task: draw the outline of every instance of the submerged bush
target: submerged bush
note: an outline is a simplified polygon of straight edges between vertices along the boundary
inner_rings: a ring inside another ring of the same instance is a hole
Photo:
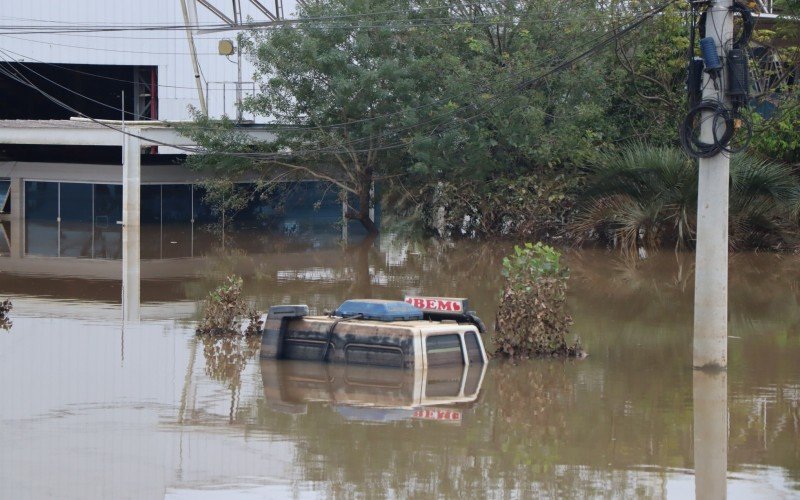
[[[497,355],[509,357],[556,356],[582,356],[582,350],[578,342],[569,347],[565,338],[573,321],[566,311],[566,297],[568,270],[560,264],[560,252],[546,245],[526,243],[523,247],[515,246],[514,252],[503,260],[504,288],[496,320],[494,336]]]
[[[397,189],[385,200],[402,213],[405,219],[421,221],[424,231],[446,238],[482,238],[511,235],[539,240],[548,241],[560,238],[564,226],[571,216],[574,205],[572,193],[576,178],[552,173],[507,177],[502,176],[479,182],[460,182],[442,181],[425,187],[417,196],[397,197]]]
[[[0,329],[3,329],[7,331],[13,326],[13,324],[9,317],[9,313],[14,308],[10,300],[7,299],[0,302]]]
[[[238,334],[242,333],[247,336],[259,334],[261,325],[260,313],[249,306],[242,294],[243,281],[241,277],[233,275],[227,277],[226,281],[210,293],[203,305],[203,316],[196,329],[197,334]],[[244,319],[249,319],[247,327],[243,333],[241,327]]]
[[[637,142],[622,151],[602,154],[588,172],[586,199],[573,227],[578,243],[593,240],[604,242],[628,252],[634,253],[663,246],[672,246],[678,249],[693,249],[696,229],[698,166],[678,148],[651,146]],[[788,166],[745,155],[735,155],[732,159],[729,215],[730,241],[732,248],[783,248],[796,245],[798,233],[797,204],[800,185]]]

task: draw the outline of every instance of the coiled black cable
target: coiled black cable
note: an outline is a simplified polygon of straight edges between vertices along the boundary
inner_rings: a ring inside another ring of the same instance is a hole
[[[731,111],[718,100],[705,100],[691,108],[681,125],[679,132],[681,144],[686,153],[695,158],[707,158],[717,155],[727,147],[734,134],[734,122]],[[699,137],[704,112],[711,114],[714,143],[703,143]],[[718,130],[724,126],[722,134],[718,136]],[[722,124],[718,120],[725,120]]]

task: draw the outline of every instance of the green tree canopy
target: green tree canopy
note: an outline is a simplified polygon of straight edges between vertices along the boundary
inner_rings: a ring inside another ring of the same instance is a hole
[[[409,134],[425,120],[425,110],[434,100],[440,85],[437,70],[442,64],[440,47],[427,43],[429,28],[424,21],[435,14],[437,9],[419,11],[413,1],[365,0],[331,0],[298,6],[298,18],[303,22],[270,30],[253,30],[247,37],[246,46],[256,66],[256,79],[261,83],[260,92],[245,102],[246,110],[271,117],[280,124],[276,148],[289,153],[286,159],[265,163],[291,169],[332,183],[349,195],[346,217],[360,221],[371,232],[377,231],[368,213],[372,202],[372,182],[389,174],[404,161]]]

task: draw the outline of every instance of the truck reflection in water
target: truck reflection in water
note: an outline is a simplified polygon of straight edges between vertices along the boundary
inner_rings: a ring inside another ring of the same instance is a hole
[[[460,424],[464,412],[470,409],[477,400],[486,370],[486,364],[439,367],[422,370],[408,370],[300,361],[272,360],[262,360],[261,367],[265,400],[269,409],[288,414],[306,414],[310,403],[328,403],[347,421],[388,422],[403,420],[434,420]]]

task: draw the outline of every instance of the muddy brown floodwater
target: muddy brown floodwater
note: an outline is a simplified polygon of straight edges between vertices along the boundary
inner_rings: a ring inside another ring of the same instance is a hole
[[[246,295],[261,307],[281,303],[308,303],[314,313],[333,308],[348,297],[399,298],[405,293],[468,297],[479,315],[491,323],[499,299],[501,258],[509,245],[490,243],[448,244],[390,235],[341,247],[334,238],[284,237],[245,231],[226,236],[225,249],[212,239],[176,257],[141,260],[141,322],[121,322],[121,261],[0,254],[0,297],[13,299],[13,328],[0,333],[0,498],[86,498],[375,497],[489,497],[518,498],[566,496],[712,498],[726,491],[731,498],[786,498],[800,495],[800,257],[742,253],[731,258],[729,368],[725,375],[695,374],[691,368],[693,255],[664,252],[634,266],[604,251],[569,252],[566,258],[572,270],[568,303],[578,335],[591,357],[582,361],[537,360],[515,364],[493,361],[486,370],[434,370],[421,374],[285,362],[259,362],[257,342],[234,339],[199,339],[192,334],[199,300],[230,272],[244,275]],[[169,228],[160,228],[161,240],[170,243]]]

